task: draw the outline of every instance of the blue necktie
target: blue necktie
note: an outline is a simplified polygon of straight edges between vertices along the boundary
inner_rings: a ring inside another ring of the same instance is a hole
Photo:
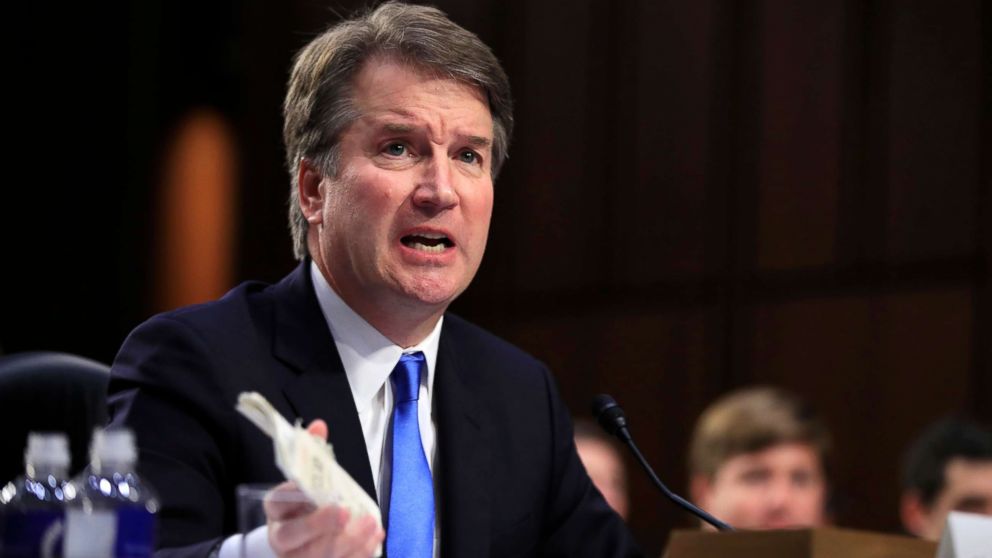
[[[418,403],[421,374],[425,371],[425,358],[422,352],[404,354],[390,376],[394,397],[394,405],[391,428],[392,444],[391,482],[386,541],[386,554],[391,558],[431,558],[433,554],[434,518],[434,494],[431,474],[421,439],[418,418]]]

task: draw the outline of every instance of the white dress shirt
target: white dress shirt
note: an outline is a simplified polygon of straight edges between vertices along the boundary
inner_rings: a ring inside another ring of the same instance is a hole
[[[424,352],[428,374],[421,381],[418,405],[418,421],[421,438],[430,469],[434,472],[436,428],[432,414],[432,396],[438,349],[443,316],[425,339],[413,347],[403,348],[389,340],[348,306],[330,286],[315,264],[311,262],[310,273],[320,308],[327,322],[347,377],[361,425],[383,521],[388,517],[391,453],[390,449],[389,428],[393,407],[393,392],[388,378],[404,353]],[[250,556],[271,556],[266,529],[260,527],[245,537]],[[219,552],[220,558],[236,557],[242,535],[233,535],[224,541]],[[439,515],[436,511],[433,553],[435,558],[439,555]],[[336,426],[329,423],[328,428],[332,430]]]
[[[424,352],[428,374],[421,382],[418,404],[418,420],[422,442],[432,473],[434,468],[436,430],[431,411],[433,381],[443,316],[438,322],[430,334],[421,342],[413,347],[401,348],[385,337],[350,308],[329,285],[315,264],[311,263],[311,275],[320,307],[327,321],[347,376],[361,424],[380,507],[385,518],[388,513],[389,476],[391,459],[387,437],[393,406],[393,395],[388,378],[404,353]]]

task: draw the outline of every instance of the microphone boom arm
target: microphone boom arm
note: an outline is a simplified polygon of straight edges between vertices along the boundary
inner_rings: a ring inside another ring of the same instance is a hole
[[[617,437],[629,447],[642,467],[654,483],[667,498],[690,513],[721,531],[734,531],[733,527],[717,518],[670,490],[659,478],[650,466],[634,442],[628,429],[626,419],[622,410],[611,396],[603,394],[594,397],[592,407],[593,415],[597,418],[599,423],[608,433]]]

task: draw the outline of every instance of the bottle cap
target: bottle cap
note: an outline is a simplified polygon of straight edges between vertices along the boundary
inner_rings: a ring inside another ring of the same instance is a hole
[[[114,428],[110,429],[97,429],[94,433],[90,453],[92,462],[109,462],[127,464],[132,464],[136,462],[137,456],[133,432],[127,428]]]
[[[70,456],[68,446],[68,437],[63,433],[43,433],[31,432],[28,436],[28,443],[25,452],[25,466],[30,467],[68,468],[70,463]]]

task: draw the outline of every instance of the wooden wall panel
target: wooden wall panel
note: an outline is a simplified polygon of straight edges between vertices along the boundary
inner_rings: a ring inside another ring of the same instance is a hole
[[[759,305],[754,311],[754,382],[784,386],[800,394],[822,412],[835,436],[835,478],[838,500],[837,521],[846,526],[870,525],[895,531],[900,459],[905,446],[924,425],[948,413],[967,409],[973,396],[968,378],[971,362],[972,295],[968,289],[954,289],[800,300]]]
[[[622,111],[615,125],[619,130],[613,157],[616,162],[608,188],[614,201],[608,208],[611,212],[612,263],[610,282],[620,285],[643,285],[658,281],[698,277],[704,272],[707,228],[721,223],[708,220],[706,193],[710,90],[714,67],[710,50],[713,9],[710,2],[641,2],[631,16],[636,18],[633,37],[624,45],[621,80],[615,85],[625,93],[618,101]]]
[[[842,99],[843,52],[841,47],[845,21],[844,4],[834,2],[811,4],[777,1],[762,2],[761,17],[762,32],[760,48],[761,65],[759,86],[761,127],[757,138],[759,157],[756,266],[762,269],[787,269],[831,265],[834,261],[834,248],[842,140]]]
[[[974,208],[977,201],[981,159],[980,145],[982,114],[989,101],[988,91],[982,96],[982,64],[981,5],[976,0],[945,3],[921,3],[910,9],[897,1],[890,6],[891,23],[890,64],[888,131],[889,149],[885,157],[889,179],[889,205],[886,231],[888,255],[891,261],[902,262],[971,254],[976,247],[977,233]]]
[[[528,54],[518,59],[515,76],[516,115],[518,133],[511,152],[512,170],[508,169],[506,179],[497,185],[497,211],[516,225],[502,232],[503,249],[513,252],[512,287],[518,291],[541,291],[551,289],[574,289],[596,284],[602,252],[599,248],[604,242],[602,203],[609,191],[594,178],[602,178],[606,162],[603,135],[613,109],[605,97],[609,84],[601,82],[601,76],[608,73],[606,52],[602,47],[602,38],[593,33],[600,18],[598,3],[587,0],[570,3],[567,11],[552,3],[532,3],[520,10],[514,33],[517,43],[512,48]],[[546,22],[555,20],[568,33],[550,34],[545,32]]]

